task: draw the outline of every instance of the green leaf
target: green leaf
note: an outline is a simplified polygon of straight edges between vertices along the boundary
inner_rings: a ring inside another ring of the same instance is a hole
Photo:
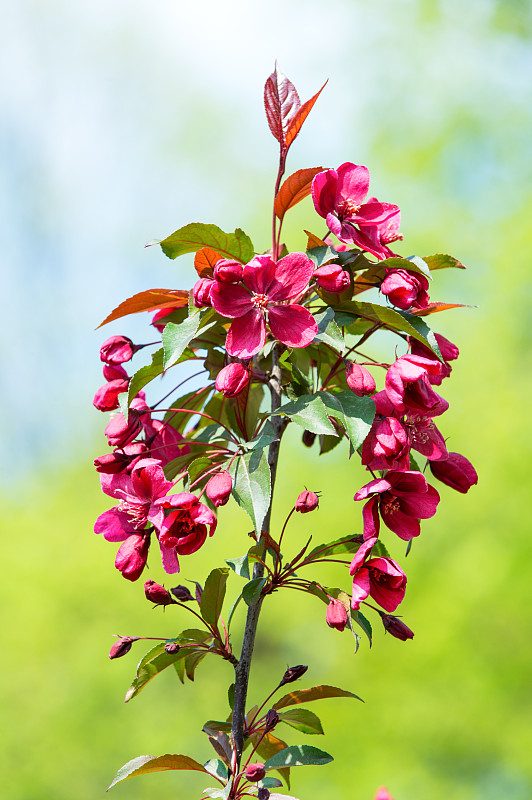
[[[286,404],[282,406],[273,413],[276,415],[285,415],[305,429],[317,434],[328,434],[333,436],[337,436],[335,429],[331,422],[329,421],[326,409],[321,398],[315,395],[303,395],[295,401]]]
[[[131,760],[118,771],[108,789],[129,778],[153,772],[172,770],[190,770],[202,772],[208,774],[206,769],[199,763],[188,756],[175,754],[166,754],[158,757],[150,755],[140,756]]]
[[[289,711],[281,712],[280,717],[282,721],[303,733],[310,734],[324,734],[321,722],[318,716],[312,712],[306,709],[290,709]]]
[[[190,652],[190,654],[186,656],[185,661],[185,670],[186,674],[190,681],[194,682],[194,676],[196,668],[207,655],[206,651],[202,650],[203,651]]]
[[[201,456],[190,463],[188,470],[189,479],[191,483],[195,481],[204,471],[213,466],[213,460],[205,456]]]
[[[261,594],[262,589],[268,579],[259,577],[248,582],[244,587],[242,591],[242,597],[248,606],[253,606],[258,600]]]
[[[338,259],[338,253],[332,248],[328,246],[318,246],[308,250],[306,254],[318,268],[330,262]]]
[[[269,419],[264,425],[259,433],[256,437],[245,444],[245,447],[249,450],[253,450],[262,449],[269,446],[272,443],[278,439],[278,437]]]
[[[334,319],[335,316],[333,308],[329,307],[324,312],[314,315],[318,326],[318,333],[312,342],[322,342],[330,345],[342,354],[345,349],[345,342],[341,331]]]
[[[444,254],[435,254],[433,255],[424,257],[424,260],[427,264],[430,270],[433,271],[441,269],[452,268],[466,269],[466,267],[457,259],[452,256]]]
[[[181,323],[176,325],[170,322],[165,325],[162,335],[162,339],[164,352],[164,362],[165,368],[168,368],[177,362],[186,348],[197,333],[201,320],[201,313],[199,312],[188,317]]]
[[[216,778],[223,782],[227,781],[228,777],[228,773],[227,766],[219,759],[210,759],[209,761],[205,762],[204,767],[207,772]]]
[[[241,229],[237,228],[234,233],[225,233],[215,224],[191,223],[179,229],[160,242],[162,250],[169,258],[173,259],[183,254],[197,251],[206,246],[214,250],[222,256],[231,259],[235,259],[245,264],[254,256],[254,247],[250,238]]]
[[[208,733],[212,731],[230,732],[232,728],[231,722],[225,721],[212,720],[208,720],[203,727],[202,730]]]
[[[271,476],[266,451],[263,449],[250,451],[235,459],[229,470],[233,480],[232,494],[236,501],[248,514],[251,520],[258,538],[261,533],[264,520],[270,504],[271,492]]]
[[[377,539],[377,540],[373,546],[371,552],[371,557],[384,557],[389,558],[391,557],[389,552],[384,544],[381,539]]]
[[[238,558],[230,559],[226,559],[226,562],[233,571],[238,575],[248,580],[249,581],[251,576],[250,573],[250,567],[249,560],[247,552],[246,554]]]
[[[315,555],[321,558],[336,554],[345,553],[355,553],[360,547],[360,543],[353,539],[354,537],[350,538],[345,536],[328,543],[318,545],[306,556],[306,560],[312,559]]]
[[[288,747],[274,755],[265,762],[264,767],[266,770],[303,765],[322,765],[330,762],[334,759],[331,755],[315,747],[307,745],[294,745]]]
[[[321,391],[317,393],[326,408],[328,415],[336,418],[343,425],[350,440],[353,451],[359,447],[367,436],[371,427],[375,414],[375,404],[371,397],[359,397],[349,390],[336,393]]]
[[[422,319],[406,312],[392,309],[378,304],[362,302],[352,300],[347,303],[343,304],[339,310],[346,312],[350,311],[359,316],[374,322],[379,322],[392,330],[406,333],[419,341],[435,353],[439,359],[443,360],[433,332]]]
[[[128,407],[137,394],[150,382],[156,377],[162,374],[164,370],[163,361],[163,347],[152,354],[152,360],[151,364],[143,367],[136,371],[130,380],[128,392]]]
[[[163,470],[168,481],[171,480],[179,473],[189,466],[198,456],[198,450],[193,448],[192,448],[191,452],[179,457],[164,465]],[[201,448],[201,453],[205,448]]]
[[[226,584],[229,570],[226,566],[225,568],[215,568],[208,576],[204,587],[200,605],[201,614],[205,621],[213,626],[217,626],[221,612],[226,591]]]
[[[310,701],[335,697],[348,697],[357,699],[362,701],[360,697],[351,692],[335,687],[327,685],[319,685],[321,686],[312,687],[308,689],[292,691],[278,700],[272,707],[278,710],[293,705],[305,703]]]
[[[370,648],[372,644],[372,628],[371,624],[367,618],[362,614],[362,612],[350,609],[351,620],[357,624],[365,633],[369,641]]]
[[[412,256],[408,258],[396,257],[391,257],[384,260],[379,263],[378,267],[393,269],[401,269],[419,273],[432,280],[429,267],[425,260],[417,256]]]

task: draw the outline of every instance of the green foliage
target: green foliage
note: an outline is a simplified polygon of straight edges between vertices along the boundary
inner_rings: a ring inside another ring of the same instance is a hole
[[[312,712],[306,709],[298,709],[290,709],[289,711],[281,712],[279,716],[282,721],[290,726],[303,733],[310,734],[324,734],[321,722],[318,716]]]
[[[333,757],[329,754],[317,748],[307,745],[293,746],[287,747],[274,755],[265,762],[264,766],[266,770],[305,765],[323,765],[333,761]]]
[[[354,698],[363,702],[360,697],[349,691],[341,689],[337,687],[326,685],[321,685],[302,690],[295,690],[287,694],[274,703],[273,707],[278,710],[290,706],[321,699],[326,699],[334,697],[345,697]]]
[[[258,539],[262,530],[262,525],[268,509],[271,495],[271,480],[270,469],[267,458],[267,453],[263,448],[243,454],[234,460],[229,470],[233,480],[232,494],[238,504],[244,509],[251,519]]]
[[[217,226],[213,224],[191,223],[179,229],[159,243],[165,255],[172,259],[184,254],[197,251],[204,247],[208,247],[216,251],[222,257],[238,260],[242,263],[246,263],[253,257],[254,248],[250,238],[238,227],[234,233],[225,233]]]
[[[225,596],[227,579],[229,572],[229,568],[218,568],[211,571],[205,583],[202,595],[200,606],[201,614],[207,623],[215,627],[217,626]]]
[[[187,756],[174,754],[167,754],[158,757],[147,755],[138,757],[133,759],[126,764],[118,771],[108,789],[125,780],[134,777],[153,772],[172,770],[188,770],[204,772],[208,772],[208,770],[193,759]]]

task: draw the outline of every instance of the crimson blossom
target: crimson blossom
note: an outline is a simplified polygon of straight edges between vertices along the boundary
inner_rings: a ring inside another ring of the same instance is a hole
[[[215,281],[210,290],[210,300],[217,313],[234,320],[227,335],[226,348],[230,355],[242,358],[251,358],[263,347],[266,337],[266,314],[269,327],[274,337],[290,347],[302,348],[311,343],[318,331],[317,324],[311,313],[304,307],[293,302],[306,291],[314,271],[314,264],[305,254],[296,252],[288,255],[276,262],[267,255],[256,256],[244,267],[242,284],[231,284]]]
[[[386,239],[385,224],[391,218],[395,219],[398,228],[400,213],[398,206],[387,203],[382,203],[372,196],[366,203],[369,187],[369,170],[364,166],[346,162],[338,167],[338,170],[331,169],[321,172],[314,177],[312,184],[312,196],[317,213],[325,219],[329,230],[343,242],[354,243],[381,259],[386,258],[391,253],[384,243],[381,244],[381,234]],[[394,228],[392,240],[402,238]]]
[[[394,612],[404,598],[407,578],[400,566],[393,559],[386,557],[376,557],[368,559],[372,548],[377,541],[377,537],[373,537],[363,543],[353,558],[349,571],[353,578],[353,584],[351,605],[354,610],[358,610],[362,601],[370,596],[383,608],[389,612]]]
[[[207,535],[212,536],[215,531],[217,523],[216,515],[205,505],[200,502],[198,497],[188,492],[182,492],[157,499],[154,504],[167,514],[158,523],[157,527],[163,567],[168,574],[179,572],[180,568],[178,556],[193,554],[206,542]]]
[[[420,535],[420,520],[432,517],[436,512],[440,498],[437,490],[428,483],[421,472],[406,470],[389,470],[385,477],[373,480],[357,491],[354,497],[354,501],[365,500],[370,498],[363,508],[363,534],[365,540],[378,536],[380,527],[379,511],[385,525],[402,539],[407,541]]]

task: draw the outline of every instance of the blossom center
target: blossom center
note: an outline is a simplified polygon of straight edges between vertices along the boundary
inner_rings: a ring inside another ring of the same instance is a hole
[[[148,522],[148,514],[150,506],[150,503],[137,503],[139,504],[123,501],[119,504],[118,508],[126,514],[137,529],[142,528]]]
[[[254,293],[252,297],[252,302],[255,307],[263,312],[265,310],[268,304],[269,299],[267,295],[263,294]]]
[[[400,503],[398,499],[392,497],[383,501],[383,510],[388,514],[392,514],[400,510]]]
[[[369,566],[368,569],[371,579],[379,583],[386,583],[386,575],[380,570],[373,566]]]
[[[337,212],[339,219],[343,220],[346,218],[353,216],[358,213],[362,206],[360,205],[356,205],[353,200],[345,199],[338,205]]]
[[[162,545],[167,548],[172,548],[177,546],[182,539],[195,533],[199,527],[191,518],[186,510],[179,510],[176,514],[169,529],[160,535],[159,540]]]
[[[380,233],[380,237],[381,243],[385,244],[389,244],[399,240],[403,240],[404,238],[403,234],[398,232],[393,232],[393,230],[388,230]]]

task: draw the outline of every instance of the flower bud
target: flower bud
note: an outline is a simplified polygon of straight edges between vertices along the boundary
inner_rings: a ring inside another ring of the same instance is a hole
[[[380,787],[377,791],[374,800],[393,800],[392,796],[389,793],[385,787]]]
[[[98,472],[108,474],[117,474],[123,471],[129,463],[130,459],[126,454],[115,450],[113,453],[104,454],[103,456],[98,457],[94,460],[94,464]]]
[[[427,278],[424,275],[407,270],[391,268],[386,270],[386,276],[383,281],[380,288],[382,293],[388,296],[389,301],[395,306],[403,310],[408,310],[413,307],[419,309],[428,307],[429,301],[429,297],[427,291],[429,286]]]
[[[129,381],[129,377],[125,369],[121,365],[117,364],[112,364],[104,363],[102,371],[104,377],[106,381],[110,381],[119,380]]]
[[[249,764],[245,771],[245,776],[248,781],[253,782],[257,782],[261,780],[265,777],[266,773],[263,763],[257,762],[258,763]]]
[[[395,616],[381,612],[381,617],[385,630],[393,636],[403,641],[414,638],[414,632],[399,618]]]
[[[173,307],[163,308],[157,311],[154,315],[152,319],[151,324],[159,333],[162,333],[168,321],[164,322],[164,319],[170,315],[180,307],[174,305]]]
[[[318,507],[319,501],[318,495],[310,491],[306,490],[301,492],[296,501],[295,506],[296,511],[303,513],[307,513],[313,511]]]
[[[145,595],[148,601],[155,603],[157,605],[162,605],[164,606],[175,603],[170,594],[164,587],[152,580],[147,580],[144,585]]]
[[[176,642],[166,642],[164,646],[164,649],[166,653],[171,654],[176,654],[180,649],[180,645]]]
[[[241,281],[243,277],[243,268],[242,264],[235,260],[219,259],[214,266],[214,278],[221,283],[237,283]]]
[[[100,349],[100,360],[108,364],[120,364],[131,359],[137,349],[132,340],[125,336],[121,335],[115,335],[106,340],[102,345]]]
[[[200,278],[195,284],[193,288],[193,298],[195,306],[199,308],[211,306],[210,292],[212,287],[215,282],[208,278]]]
[[[272,708],[268,712],[265,718],[265,725],[264,732],[267,733],[273,729],[278,723],[280,719],[278,712]]]
[[[182,585],[179,585],[170,589],[171,592],[178,601],[183,602],[193,601],[194,599],[190,592],[188,588]]]
[[[217,391],[221,391],[226,398],[231,398],[237,396],[246,386],[250,379],[250,372],[240,363],[236,362],[228,365],[219,372],[215,383]]]
[[[119,408],[118,394],[128,391],[129,379],[125,380],[120,379],[110,381],[105,384],[98,389],[93,398],[93,406],[98,410],[103,412],[115,410]]]
[[[303,445],[309,448],[313,445],[316,438],[316,434],[308,430],[304,430],[302,437],[302,441]]]
[[[354,362],[347,362],[345,374],[347,383],[352,392],[361,397],[372,394],[375,390],[376,386],[374,378],[366,368]]]
[[[110,420],[104,431],[108,439],[109,445],[113,447],[122,447],[133,441],[142,429],[141,419],[139,413],[133,409],[130,409],[128,419],[125,418],[124,414],[120,412]]]
[[[343,631],[347,623],[347,611],[345,605],[339,600],[331,598],[326,612],[326,621],[329,627],[334,628],[340,631]]]
[[[260,787],[258,790],[258,800],[268,800],[269,797],[270,799],[270,790],[265,787]]]
[[[109,658],[113,659],[121,657],[125,655],[130,651],[133,642],[137,641],[140,637],[120,637],[112,646],[109,653]]]
[[[233,483],[230,474],[224,470],[212,476],[209,480],[206,486],[206,492],[207,496],[213,503],[216,508],[224,505],[228,502],[231,492]]]
[[[430,461],[429,463],[432,474],[439,480],[450,487],[462,493],[466,493],[470,488],[478,482],[478,476],[474,467],[468,459],[458,453],[450,452],[448,458],[444,460],[434,461]]]
[[[314,274],[317,284],[328,293],[339,294],[347,289],[350,284],[350,275],[348,271],[343,270],[341,266],[336,264],[332,264],[318,268]]]
[[[279,685],[280,686],[293,682],[301,677],[305,674],[308,669],[308,665],[297,665],[287,669]]]

